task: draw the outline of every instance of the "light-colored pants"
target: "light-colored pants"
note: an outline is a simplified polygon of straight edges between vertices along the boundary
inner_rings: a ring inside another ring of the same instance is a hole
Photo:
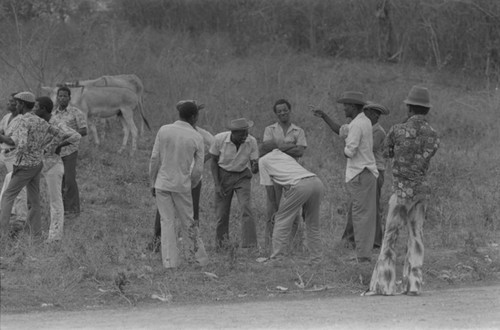
[[[318,177],[314,176],[313,177],[303,178],[296,184],[283,191],[283,199],[275,216],[275,221],[272,239],[272,243],[273,251],[270,258],[278,258],[286,253],[290,234],[294,220],[301,207],[303,207],[305,218],[305,244],[310,254],[310,260],[313,264],[322,261],[322,245],[320,236],[319,213],[320,205],[324,190],[323,184]]]
[[[1,204],[0,221],[0,231],[3,234],[7,234],[9,230],[8,226],[9,226],[10,217],[14,202],[16,198],[24,187],[27,187],[27,201],[30,206],[27,218],[27,222],[32,235],[37,236],[41,235],[40,201],[39,189],[40,173],[43,165],[41,163],[35,167],[25,168],[19,168],[15,173],[13,172],[11,180],[2,197],[0,204]]]
[[[352,203],[352,222],[353,226],[357,257],[360,258],[371,258],[371,253],[373,246],[375,237],[376,215],[376,192],[377,178],[366,168],[347,183],[347,187],[350,197],[349,203]]]
[[[208,264],[209,260],[204,246],[193,218],[193,211],[191,191],[180,193],[167,191],[156,189],[156,199],[157,205],[161,218],[161,245],[162,261],[165,268],[170,268],[179,267],[180,261],[177,230],[176,225],[180,226],[180,230],[187,261],[190,263],[198,262],[199,265],[204,266]],[[175,220],[177,215],[178,221]]]
[[[62,180],[64,173],[64,166],[62,160],[59,159],[59,161],[48,168],[45,164],[42,170],[42,176],[46,179],[50,204],[50,222],[48,240],[61,240],[63,235],[64,217],[64,209],[61,188]]]
[[[396,253],[395,248],[401,227],[406,226],[408,230],[408,236],[407,253],[405,259],[403,271],[403,289],[405,293],[411,292],[416,293],[420,293],[422,282],[422,268],[424,256],[423,229],[427,204],[426,200],[408,201],[402,200],[398,202],[398,197],[394,194],[390,197],[385,232],[381,249],[370,283],[370,291],[385,295],[392,295],[396,293]]]
[[[13,206],[12,213],[16,216],[14,225],[17,227],[24,227],[26,222],[27,214],[27,199],[26,190],[27,189],[23,188],[16,199]],[[8,186],[11,179],[12,172],[15,159],[15,151],[8,154],[1,152],[0,155],[0,166],[3,164],[6,168],[8,172],[5,177],[0,194],[0,201],[2,197],[5,190]]]
[[[270,191],[266,190],[267,200],[267,216],[265,230],[265,249],[272,252],[272,235],[275,221],[274,217],[279,207],[279,203],[281,202],[283,187],[275,183],[274,182],[273,189],[273,196],[269,196],[269,192]],[[290,236],[290,244],[292,246],[301,225],[302,221],[302,209],[300,208],[294,220]],[[290,251],[294,248],[290,246]],[[272,200],[277,201],[273,204]],[[300,242],[303,240],[299,237]]]

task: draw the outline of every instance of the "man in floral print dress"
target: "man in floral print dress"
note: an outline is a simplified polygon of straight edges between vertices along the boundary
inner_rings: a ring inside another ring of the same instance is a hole
[[[403,123],[394,125],[390,130],[384,143],[384,156],[392,159],[393,193],[389,201],[389,205],[385,233],[379,257],[372,276],[369,290],[363,295],[392,295],[396,293],[396,256],[395,247],[401,225],[408,227],[408,242],[403,271],[403,293],[409,295],[419,295],[422,283],[422,269],[424,254],[424,247],[422,238],[426,209],[430,194],[430,189],[426,177],[430,161],[438,149],[439,141],[436,131],[429,125],[425,118],[431,106],[428,89],[414,85],[405,101],[408,108],[408,119]]]

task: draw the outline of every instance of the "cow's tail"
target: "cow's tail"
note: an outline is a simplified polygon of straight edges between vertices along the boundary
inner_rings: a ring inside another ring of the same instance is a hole
[[[139,98],[139,100],[138,105],[140,114],[142,119],[141,126],[141,134],[144,133],[144,126],[145,124],[149,131],[151,131],[151,128],[148,121],[147,120],[144,113],[143,101],[143,97],[142,94]]]

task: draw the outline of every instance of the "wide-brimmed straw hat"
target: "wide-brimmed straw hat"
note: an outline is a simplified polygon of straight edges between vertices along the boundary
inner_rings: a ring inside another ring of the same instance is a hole
[[[345,91],[337,101],[337,103],[348,104],[352,104],[365,105],[366,103],[363,93],[355,91]]]
[[[405,104],[410,105],[422,106],[423,107],[431,108],[430,99],[430,95],[428,89],[424,87],[418,86],[413,86],[410,91],[407,98],[403,101]]]
[[[250,128],[253,127],[254,123],[254,122],[245,118],[240,118],[232,120],[231,120],[227,127],[228,129],[232,131],[237,130],[245,130]]]
[[[382,105],[369,101],[367,101],[367,103],[363,108],[363,110],[366,110],[371,109],[377,111],[381,113],[381,115],[388,115],[390,112],[387,108]]]
[[[26,91],[27,92],[21,92],[14,95],[14,99],[15,99],[23,101],[30,103],[34,103],[36,102],[36,98],[34,94]]]

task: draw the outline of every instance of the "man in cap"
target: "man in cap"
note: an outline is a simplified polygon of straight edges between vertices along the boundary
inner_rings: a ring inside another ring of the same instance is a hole
[[[161,241],[161,218],[158,208],[155,217],[154,234],[153,239],[147,246],[148,250],[156,252],[160,251]],[[192,188],[191,192],[193,203],[193,218],[197,227],[199,228],[199,205],[201,192],[202,180],[200,180],[198,185]],[[209,153],[210,147],[214,140],[214,138],[212,134],[206,130],[196,125],[193,126],[203,138],[204,146],[204,163],[208,161],[211,157]],[[198,109],[201,110],[204,108],[204,104],[197,104],[195,100],[182,100],[177,103],[176,108],[179,112],[183,105],[187,102],[191,102],[197,105]]]
[[[0,144],[0,164],[2,164],[6,167],[7,173],[5,176],[0,196],[0,200],[11,179],[14,164],[16,157],[16,147],[14,142],[10,138],[12,134],[16,129],[22,116],[17,110],[17,103],[14,97],[18,92],[10,94],[7,107],[9,112],[4,116],[0,122],[0,134],[4,136],[4,142]],[[22,228],[25,226],[27,214],[27,205],[26,190],[24,187],[16,199],[13,208],[13,212],[15,215],[15,219],[12,225],[15,228]]]
[[[42,175],[45,179],[49,198],[50,208],[50,224],[47,242],[53,242],[62,240],[64,221],[64,208],[61,188],[64,171],[64,166],[60,154],[61,148],[73,144],[78,144],[81,138],[80,134],[68,127],[63,122],[57,122],[53,124],[64,133],[64,140],[55,139],[44,148]],[[47,96],[37,97],[33,112],[38,116],[48,122],[50,122],[53,106],[52,100]]]
[[[279,145],[285,144],[289,146],[287,153],[293,157],[298,161],[302,157],[307,146],[307,144],[304,130],[291,122],[291,112],[292,108],[290,103],[284,99],[278,99],[273,106],[273,112],[277,118],[277,122],[264,128],[263,142],[272,141]],[[265,230],[265,248],[271,250],[271,244],[274,221],[274,214],[278,211],[279,205],[282,195],[282,187],[274,183],[274,189],[270,189],[266,190],[267,198],[267,219]],[[300,209],[293,223],[290,239],[292,245],[301,222],[301,213]]]
[[[13,168],[12,177],[10,182],[2,197],[1,203],[0,222],[0,234],[7,234],[10,216],[14,201],[24,186],[27,187],[27,201],[30,206],[27,218],[27,221],[32,235],[37,236],[41,234],[40,202],[39,189],[40,172],[43,166],[42,162],[43,158],[44,147],[51,142],[55,138],[59,138],[63,139],[64,133],[34,114],[32,110],[35,104],[35,96],[29,92],[21,92],[14,96],[17,103],[17,110],[23,114],[21,121],[11,137],[17,148],[16,158]],[[0,142],[5,142],[5,138],[0,135]]]
[[[181,263],[178,242],[178,225],[187,251],[188,263],[204,266],[209,262],[206,251],[193,217],[193,202],[191,192],[192,188],[197,186],[201,179],[203,169],[204,153],[203,138],[194,127],[198,119],[199,108],[193,101],[187,101],[178,106],[179,119],[173,123],[161,127],[157,134],[151,156],[149,170],[152,194],[156,199],[157,205],[161,218],[161,242],[162,262],[165,268],[177,268]]]
[[[212,158],[211,167],[215,188],[215,205],[217,222],[216,233],[216,243],[218,249],[229,247],[229,222],[232,197],[235,192],[240,204],[242,215],[241,234],[241,248],[257,248],[257,241],[256,226],[251,207],[251,183],[252,173],[258,173],[258,148],[256,139],[247,132],[253,125],[253,121],[241,117],[230,122],[228,126],[229,131],[223,132],[216,135],[210,150]]]
[[[424,247],[422,237],[427,205],[430,197],[430,188],[427,181],[427,173],[431,159],[435,154],[439,146],[439,139],[437,133],[429,124],[425,118],[431,108],[429,92],[425,87],[414,86],[404,102],[407,106],[408,112],[408,117],[403,123],[394,125],[389,131],[384,143],[384,156],[392,159],[393,193],[389,201],[388,213],[384,237],[380,253],[372,275],[369,290],[363,295],[394,295],[396,291],[396,254],[395,247],[401,225],[405,225],[408,229],[408,242],[403,271],[403,293],[409,295],[420,295],[422,283],[422,269],[424,254]]]
[[[270,258],[271,263],[279,264],[280,259],[286,254],[289,237],[296,214],[303,208],[306,226],[305,244],[310,254],[309,264],[318,265],[322,259],[322,246],[320,236],[319,211],[324,189],[323,183],[314,173],[310,172],[300,165],[288,152],[294,147],[286,144],[277,145],[273,140],[262,143],[259,149],[260,158],[259,162],[260,182],[268,190],[274,191],[273,183],[281,186],[286,192],[275,215],[275,222],[272,237],[272,252]]]
[[[62,188],[65,215],[76,216],[80,214],[80,206],[79,191],[76,179],[76,170],[78,155],[79,143],[63,147],[60,154],[64,165],[64,172]],[[70,104],[71,96],[71,91],[67,86],[62,86],[57,91],[57,107],[51,117],[51,123],[58,121],[63,123],[68,127],[79,133],[83,137],[87,135],[87,122],[83,112]]]
[[[386,160],[382,154],[383,149],[382,148],[386,133],[379,121],[380,115],[389,115],[389,111],[385,106],[368,101],[366,105],[362,108],[364,113],[370,120],[372,124],[373,146],[373,150],[379,175],[377,179],[376,198],[376,223],[374,247],[380,248],[382,243],[383,233],[382,226],[383,208],[380,202],[381,195],[381,191],[384,181],[384,174],[386,166]],[[350,209],[348,212],[348,220],[342,239],[355,247],[355,239],[352,218],[352,204],[350,204]],[[346,127],[344,134],[349,130]]]
[[[363,108],[366,104],[362,92],[347,91],[336,101],[344,105],[345,116],[352,121],[348,125],[345,140],[344,155],[347,159],[346,172],[346,180],[350,207],[356,246],[357,262],[371,262],[371,252],[374,243],[376,219],[376,182],[378,175],[373,149],[372,125],[370,120],[363,112]],[[341,126],[335,123],[319,109],[312,108],[313,114],[324,119],[334,132],[340,134]]]

